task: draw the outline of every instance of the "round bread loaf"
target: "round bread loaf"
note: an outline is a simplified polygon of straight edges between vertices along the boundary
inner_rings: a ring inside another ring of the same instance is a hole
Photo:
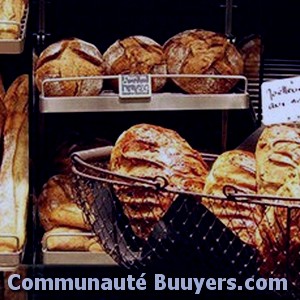
[[[105,74],[105,64],[101,54],[95,46],[79,39],[73,38],[74,39],[65,40],[52,44],[42,52],[37,61],[35,73],[35,80],[37,87],[40,92],[42,91],[42,84],[45,79],[50,78],[61,78],[78,77],[97,76]],[[102,88],[103,80],[97,79],[98,80],[87,79],[83,80],[62,81],[50,82],[44,83],[44,92],[45,96],[95,96],[99,94]]]
[[[201,74],[224,75],[238,75],[243,73],[243,60],[241,56],[234,46],[226,38],[219,34],[209,31],[193,29],[185,31],[174,36],[167,41],[164,45],[164,50],[167,62],[168,74]],[[237,82],[237,80],[229,79],[199,78],[193,78],[173,78],[173,81],[183,90],[188,93],[197,94],[224,93],[228,92]]]
[[[167,68],[162,47],[156,42],[148,37],[140,36],[132,36],[122,40],[118,40],[107,49],[103,56],[109,68],[109,74],[113,75],[126,74],[167,74]],[[152,91],[154,92],[159,90],[166,84],[166,78],[152,78]]]

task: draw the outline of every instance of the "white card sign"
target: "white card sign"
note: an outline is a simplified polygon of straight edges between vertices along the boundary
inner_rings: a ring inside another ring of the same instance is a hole
[[[151,89],[152,91],[151,82],[151,77],[147,74],[139,74],[131,75],[133,74],[129,74],[127,75],[120,75],[119,80],[119,97],[122,98],[150,98],[151,96]]]
[[[293,77],[285,79],[269,81],[262,84],[261,92],[262,94],[262,111],[263,117],[262,121],[264,125],[268,125],[280,123],[289,123],[297,121],[300,121],[300,77]]]

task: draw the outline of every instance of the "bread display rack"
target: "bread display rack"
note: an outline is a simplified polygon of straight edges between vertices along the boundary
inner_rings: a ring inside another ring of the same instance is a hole
[[[235,79],[243,81],[244,89],[238,93],[216,94],[194,94],[172,93],[154,93],[148,98],[142,98],[122,99],[118,94],[104,90],[99,96],[88,97],[47,97],[44,93],[44,85],[48,82],[55,82],[81,80],[105,80],[118,79],[120,76],[102,76],[75,78],[53,78],[44,80],[40,97],[40,105],[39,103],[40,112],[45,113],[83,112],[100,112],[123,111],[148,111],[179,110],[220,110],[245,109],[249,109],[249,95],[247,91],[247,78],[243,76],[207,75],[174,75],[170,74],[162,75],[153,75],[149,74],[150,77],[163,77],[172,78],[176,77],[185,78],[216,78]]]
[[[48,236],[45,241],[42,251],[43,259],[43,263],[47,265],[80,265],[84,264],[89,265],[99,265],[99,263],[102,265],[116,265],[112,258],[105,252],[95,252],[95,253],[84,251],[52,251],[48,250],[47,242],[49,238],[54,237],[62,237],[67,236],[65,237],[76,236],[93,237],[96,235],[92,233],[56,233]]]
[[[26,32],[28,19],[29,11],[29,5],[27,5],[24,11],[24,15],[20,23],[13,21],[1,21],[0,19],[0,25],[17,25],[19,28],[20,34],[18,38],[16,39],[0,39],[0,54],[19,54],[23,52],[24,48]]]

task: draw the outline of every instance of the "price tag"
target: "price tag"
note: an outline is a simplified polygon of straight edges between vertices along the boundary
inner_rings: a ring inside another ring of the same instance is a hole
[[[265,82],[262,85],[261,91],[262,95],[262,104],[263,124],[268,125],[279,123],[289,123],[293,122],[298,121],[300,122],[300,77],[287,78],[289,79],[276,80]]]
[[[126,75],[120,75],[119,80],[119,97],[122,98],[150,98],[152,89],[151,82],[151,77],[147,74],[137,74],[133,75],[130,74]]]

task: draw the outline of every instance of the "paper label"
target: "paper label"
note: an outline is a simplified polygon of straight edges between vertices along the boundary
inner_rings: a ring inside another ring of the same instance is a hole
[[[120,75],[119,82],[119,97],[122,98],[150,98],[152,89],[151,88],[151,77],[147,74],[138,74],[134,75]]]
[[[262,121],[264,125],[268,125],[282,123],[300,122],[300,77],[287,78],[289,79],[276,80],[265,82],[262,85],[261,91],[262,95],[262,114],[263,116]]]

